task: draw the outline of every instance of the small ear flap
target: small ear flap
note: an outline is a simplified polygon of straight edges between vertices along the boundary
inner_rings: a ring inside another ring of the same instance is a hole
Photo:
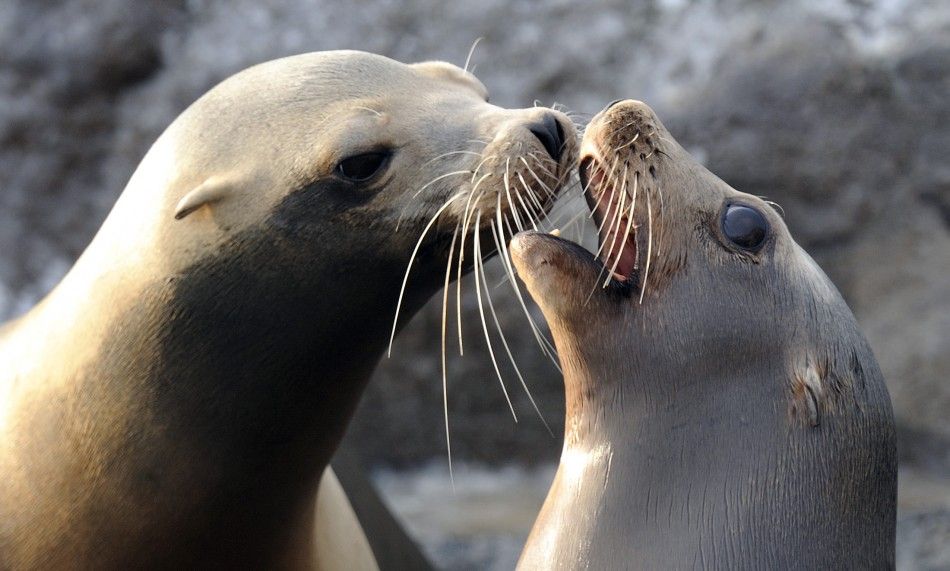
[[[482,97],[487,99],[488,95],[487,88],[470,72],[464,70],[456,66],[442,61],[433,60],[410,64],[410,67],[427,76],[463,84],[464,85],[476,89]]]
[[[231,190],[231,185],[228,181],[218,178],[209,178],[201,184],[187,193],[178,203],[175,209],[174,219],[180,220],[202,207],[221,200],[226,197]]]

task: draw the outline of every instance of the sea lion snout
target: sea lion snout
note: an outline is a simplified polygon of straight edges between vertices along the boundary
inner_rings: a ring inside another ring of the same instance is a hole
[[[559,243],[567,242],[554,235],[533,231],[527,231],[516,234],[511,241],[511,250],[512,258],[520,274],[526,278],[530,276],[536,278],[541,277],[542,272],[563,270],[568,256]]]
[[[529,130],[535,135],[545,148],[551,158],[555,161],[559,162],[567,143],[562,125],[552,113],[547,113],[537,122],[529,126]]]
[[[603,137],[597,140],[593,137],[586,137],[581,149],[581,159],[592,157],[598,160],[602,160],[618,150],[622,150],[629,141],[628,133],[656,134],[659,121],[654,111],[644,102],[633,99],[614,100],[593,117],[590,122],[590,126],[600,127]]]

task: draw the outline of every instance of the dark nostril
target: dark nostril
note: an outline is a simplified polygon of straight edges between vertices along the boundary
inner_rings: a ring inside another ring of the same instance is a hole
[[[609,109],[619,103],[625,100],[623,99],[616,99],[609,103],[605,108],[605,110]]]
[[[555,161],[559,161],[563,150],[565,141],[563,129],[559,121],[551,114],[546,114],[540,121],[529,126],[529,131],[533,133],[539,140],[545,148],[548,153]]]

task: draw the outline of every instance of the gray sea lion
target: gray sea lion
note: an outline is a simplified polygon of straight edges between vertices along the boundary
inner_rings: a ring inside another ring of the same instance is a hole
[[[599,230],[600,260],[577,244],[543,233],[518,234],[510,244],[514,263],[550,325],[563,367],[566,396],[565,442],[557,475],[520,559],[520,569],[862,569],[894,567],[895,548],[896,452],[891,405],[881,372],[847,305],[819,267],[794,241],[778,213],[768,202],[732,189],[684,152],[646,104],[628,100],[612,104],[591,121],[581,147],[581,177]]]
[[[318,484],[369,377],[387,343],[410,255],[414,256],[411,277],[401,299],[400,325],[442,285],[447,260],[458,237],[485,231],[497,208],[505,218],[535,207],[539,216],[571,170],[576,152],[575,130],[564,115],[545,108],[507,110],[488,104],[486,88],[469,73],[441,61],[406,65],[378,56],[356,52],[325,52],[292,57],[258,65],[227,79],[185,110],[148,152],[94,240],[59,285],[26,315],[5,327],[0,344],[0,563],[2,569],[283,568],[374,567],[388,562],[366,557],[345,495],[329,473],[315,508]],[[524,185],[507,185],[516,173]]]

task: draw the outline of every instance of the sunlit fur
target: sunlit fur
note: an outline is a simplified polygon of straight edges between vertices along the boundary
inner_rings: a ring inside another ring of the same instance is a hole
[[[0,352],[0,568],[304,568],[327,563],[313,560],[314,531],[340,525],[353,514],[314,512],[316,488],[371,373],[391,337],[442,285],[449,259],[453,279],[487,254],[492,221],[521,228],[540,217],[571,171],[578,147],[570,119],[546,108],[504,109],[487,103],[487,89],[470,73],[442,61],[408,65],[361,52],[322,52],[259,64],[226,80],[186,109],[151,147],[92,243],[57,287],[26,315],[1,329]],[[346,158],[383,150],[389,160],[370,181],[348,181],[336,167]],[[557,162],[529,127],[545,116],[556,118],[564,131],[565,147]]]

